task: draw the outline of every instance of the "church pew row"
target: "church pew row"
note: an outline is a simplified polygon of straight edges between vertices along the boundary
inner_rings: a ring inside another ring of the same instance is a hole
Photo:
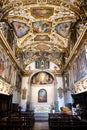
[[[0,121],[0,128],[3,130],[7,130],[5,129],[10,130],[14,130],[12,129],[16,130],[18,129],[22,130],[23,129],[24,130],[28,128],[28,129],[32,129],[34,125],[34,114],[32,113],[33,114],[27,113],[28,114],[22,113],[20,114],[13,114],[12,116],[12,114],[7,117],[1,118]]]
[[[87,128],[87,122],[80,119],[79,118],[77,115],[70,115],[58,113],[54,113],[53,115],[53,113],[49,113],[49,121],[48,119],[49,123],[49,127],[52,128],[57,128],[62,129],[66,128],[69,129],[67,128],[77,130],[80,128]]]

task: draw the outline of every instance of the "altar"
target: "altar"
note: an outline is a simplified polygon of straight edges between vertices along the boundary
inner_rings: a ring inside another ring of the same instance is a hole
[[[42,105],[38,105],[34,107],[34,113],[49,113],[50,111],[50,106],[48,105],[44,106]]]
[[[34,104],[33,108],[34,108],[35,121],[36,120],[48,120],[48,113],[50,113],[50,105],[48,104]]]

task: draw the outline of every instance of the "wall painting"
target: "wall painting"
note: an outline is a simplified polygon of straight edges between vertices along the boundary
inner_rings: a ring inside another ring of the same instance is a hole
[[[52,75],[49,74],[49,73],[41,71],[42,72],[37,73],[33,76],[31,80],[31,84],[36,84],[40,85],[47,84],[52,84],[54,80],[52,76]]]
[[[87,76],[87,64],[86,57],[85,50],[82,50],[82,51],[76,59],[75,59],[73,67],[73,73],[74,77],[73,75],[74,79],[74,83],[75,82],[86,76]]]
[[[40,89],[38,93],[38,102],[43,102],[41,103],[46,102],[47,102],[47,91],[44,89]]]

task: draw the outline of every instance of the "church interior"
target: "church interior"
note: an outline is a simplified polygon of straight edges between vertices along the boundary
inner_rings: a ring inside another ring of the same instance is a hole
[[[87,128],[87,0],[0,0],[0,128],[3,130],[37,130],[35,129],[41,130],[60,129],[64,130],[65,128],[74,130],[78,130],[80,128]],[[48,128],[44,128],[44,123],[48,123]],[[37,123],[39,127],[35,126],[35,123]],[[43,125],[40,127],[41,123]]]

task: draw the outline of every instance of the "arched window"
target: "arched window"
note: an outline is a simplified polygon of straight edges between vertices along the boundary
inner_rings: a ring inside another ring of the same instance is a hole
[[[47,91],[44,89],[40,89],[38,93],[38,102],[47,102]]]

